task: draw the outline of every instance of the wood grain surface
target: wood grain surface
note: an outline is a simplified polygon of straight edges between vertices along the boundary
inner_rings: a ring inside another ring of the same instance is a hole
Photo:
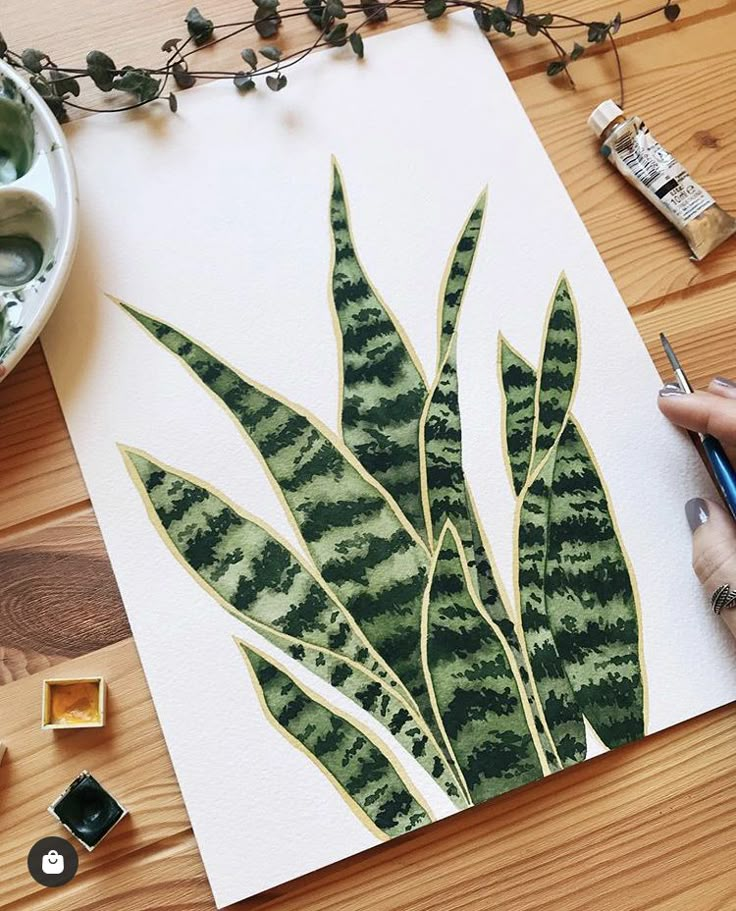
[[[214,907],[99,531],[39,345],[0,387],[0,737],[9,747],[0,772],[0,905],[1,911],[209,911]],[[736,710],[729,706],[712,713],[250,900],[241,907],[307,911],[418,910],[425,911],[710,911],[736,910],[736,875],[729,864],[736,845],[736,776],[731,772]],[[731,242],[700,265],[691,262],[681,239],[600,157],[584,123],[592,107],[617,91],[613,58],[597,49],[575,66],[576,92],[544,77],[548,50],[527,36],[494,39],[493,45],[611,273],[663,376],[666,368],[656,340],[662,329],[669,334],[698,386],[717,374],[736,376],[736,248]],[[626,75],[627,110],[643,115],[658,138],[680,157],[725,207],[736,212],[736,0],[681,0],[682,16],[673,26],[657,16],[625,29],[618,42]],[[13,47],[37,46],[71,66],[94,47],[111,52],[120,63],[157,64],[162,39],[181,33],[182,0],[75,0],[3,0],[0,28]],[[88,766],[132,812],[93,855],[82,851],[78,876],[61,890],[43,890],[26,873],[25,854],[36,839],[59,831],[45,807],[84,767]],[[109,721],[105,730],[52,733],[39,730],[41,680],[50,666],[56,675],[103,674],[109,681]],[[613,8],[592,0],[560,0],[553,8],[579,16],[635,15],[652,5],[644,0],[625,0]],[[215,19],[243,18],[242,0],[212,0],[204,11]],[[238,41],[207,50],[208,63],[236,68]],[[285,28],[285,47],[301,47],[312,34],[306,24]],[[416,20],[414,12],[393,15],[391,28]]]

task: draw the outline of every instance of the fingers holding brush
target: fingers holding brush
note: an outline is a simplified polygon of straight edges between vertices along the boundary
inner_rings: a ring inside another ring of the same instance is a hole
[[[736,451],[736,386],[725,380],[717,379],[712,381],[707,391],[698,391],[691,394],[684,393],[676,384],[667,384],[660,390],[658,400],[660,409],[664,415],[676,424],[688,430],[713,436],[732,452]]]

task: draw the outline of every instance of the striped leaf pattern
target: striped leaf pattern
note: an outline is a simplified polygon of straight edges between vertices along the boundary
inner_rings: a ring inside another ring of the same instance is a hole
[[[483,221],[486,192],[477,199],[452,252],[440,297],[437,377],[430,389],[404,332],[371,285],[356,255],[341,174],[335,165],[329,209],[333,246],[332,294],[341,348],[341,439],[311,415],[244,376],[177,329],[118,303],[163,346],[173,353],[232,415],[263,462],[311,560],[306,562],[259,520],[244,513],[215,491],[135,450],[123,451],[131,473],[163,540],[208,593],[302,671],[312,672],[381,724],[459,808],[483,801],[586,756],[585,718],[609,748],[644,735],[644,686],[636,593],[606,491],[589,447],[572,413],[579,355],[576,305],[562,275],[548,309],[541,360],[537,371],[500,336],[497,358],[505,406],[505,453],[517,505],[517,615],[506,605],[464,473],[457,365],[457,324]],[[429,822],[432,814],[381,741],[301,684],[290,669],[254,646],[237,640],[267,718],[326,773],[362,821],[381,839],[397,835]]]
[[[271,532],[241,513],[207,487],[170,470],[141,453],[129,449],[124,453],[135,475],[141,493],[162,537],[171,545],[207,591],[215,594],[236,616],[284,652],[336,688],[383,724],[459,806],[466,805],[447,761],[410,699],[406,699],[391,670],[376,656],[348,614],[285,544],[275,538]]]
[[[487,197],[487,191],[483,190],[472,209],[458,239],[447,268],[443,289],[441,293],[439,323],[438,371],[454,335],[467,282],[472,266],[482,225]]]
[[[504,441],[507,460],[515,493],[519,495],[526,481],[529,469],[533,441],[535,409],[536,375],[534,370],[501,336],[499,340],[499,361],[505,404],[505,432]]]
[[[534,453],[532,463],[532,470],[539,464],[553,445],[561,430],[572,399],[577,375],[578,351],[577,321],[574,303],[564,274],[558,282],[550,307],[545,330],[545,338],[536,394],[536,418],[534,430]]]
[[[307,691],[284,669],[243,642],[238,642],[239,646],[248,666],[263,709],[269,719],[307,754],[330,778],[343,796],[361,818],[377,836],[385,839],[402,834],[431,821],[431,814],[414,793],[383,750],[367,733],[334,709],[322,703],[316,695]]]
[[[555,644],[578,705],[605,745],[612,748],[644,736],[644,699],[640,655],[638,609],[630,571],[619,540],[605,490],[587,446],[575,421],[571,419],[566,425],[544,471],[548,478],[546,513],[545,594],[546,612]]]
[[[418,426],[426,395],[426,384],[402,331],[370,283],[358,259],[351,234],[348,209],[341,174],[334,165],[330,215],[334,252],[332,276],[332,296],[342,341],[343,396],[341,421],[344,441],[366,469],[395,499],[416,530],[423,535],[425,530],[419,483],[419,457]]]
[[[425,668],[439,720],[473,803],[481,802],[541,776],[542,770],[524,709],[524,699],[512,669],[512,656],[474,594],[459,535],[448,521],[440,537],[433,572],[424,603],[423,630]]]
[[[335,596],[356,621],[366,638],[409,690],[423,712],[429,708],[421,670],[419,632],[421,603],[427,576],[427,553],[380,488],[371,481],[335,439],[305,412],[300,412],[238,373],[176,329],[123,305],[162,345],[172,351],[229,410],[255,446],[276,483],[318,569]]]
[[[267,640],[338,690],[382,724],[445,792],[458,809],[469,806],[455,771],[425,721],[415,708],[388,686],[386,682],[359,665],[318,647],[286,638],[280,634],[255,627]]]
[[[520,503],[518,537],[518,580],[519,604],[526,650],[540,704],[558,756],[563,765],[573,764],[584,759],[586,755],[586,739],[581,708],[575,699],[553,636],[548,610],[546,561],[550,548],[548,518],[551,484],[554,467],[553,461],[548,459],[526,490]]]
[[[462,462],[462,437],[459,407],[456,356],[456,339],[452,339],[435,384],[429,396],[420,427],[424,466],[423,489],[426,496],[431,527],[431,540],[436,541],[447,519],[454,523],[461,536],[469,562],[474,565],[474,558],[471,521],[468,511],[465,481]]]
[[[353,619],[286,546],[263,527],[239,512],[205,486],[164,467],[145,454],[129,449],[124,454],[139,481],[138,487],[149,509],[153,510],[159,530],[201,582],[219,596],[242,620],[252,621],[286,635],[335,652],[343,657],[357,662],[395,686],[396,682],[386,665],[380,661],[357,629]]]

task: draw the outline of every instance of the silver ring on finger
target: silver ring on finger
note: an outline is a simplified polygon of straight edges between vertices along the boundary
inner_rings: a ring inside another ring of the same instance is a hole
[[[727,584],[724,584],[715,589],[711,596],[711,605],[715,614],[720,614],[724,610],[728,610],[736,608],[736,589]]]

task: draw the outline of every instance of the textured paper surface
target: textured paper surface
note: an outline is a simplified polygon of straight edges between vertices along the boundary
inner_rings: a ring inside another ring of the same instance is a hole
[[[370,40],[363,64],[339,54],[319,54],[295,70],[287,92],[241,97],[227,84],[182,94],[179,115],[99,116],[69,129],[80,182],[82,228],[78,258],[67,291],[43,338],[45,351],[110,556],[218,906],[223,906],[376,844],[321,772],[274,730],[264,717],[231,636],[263,642],[216,605],[172,557],[152,527],[115,444],[144,448],[162,461],[204,479],[299,546],[259,463],[224,412],[183,369],[104,296],[105,291],[184,329],[240,369],[337,428],[338,361],[328,298],[330,258],[328,208],[331,155],[339,160],[350,196],[353,229],[366,270],[409,334],[429,375],[435,369],[437,292],[448,252],[475,197],[488,184],[487,216],[461,319],[459,357],[465,464],[505,587],[511,588],[513,501],[502,457],[500,400],[495,365],[499,330],[533,363],[538,359],[546,304],[563,268],[579,302],[582,354],[575,412],[598,458],[637,579],[642,607],[651,732],[658,730],[736,698],[736,664],[731,643],[710,611],[689,566],[690,541],[681,506],[687,497],[710,492],[709,482],[690,444],[659,416],[655,402],[658,377],[628,313],[495,57],[469,17],[456,17],[442,30],[424,23]],[[419,770],[417,779],[438,815],[453,811],[448,799]],[[591,735],[589,756],[602,750]],[[353,711],[339,695],[332,701]]]

